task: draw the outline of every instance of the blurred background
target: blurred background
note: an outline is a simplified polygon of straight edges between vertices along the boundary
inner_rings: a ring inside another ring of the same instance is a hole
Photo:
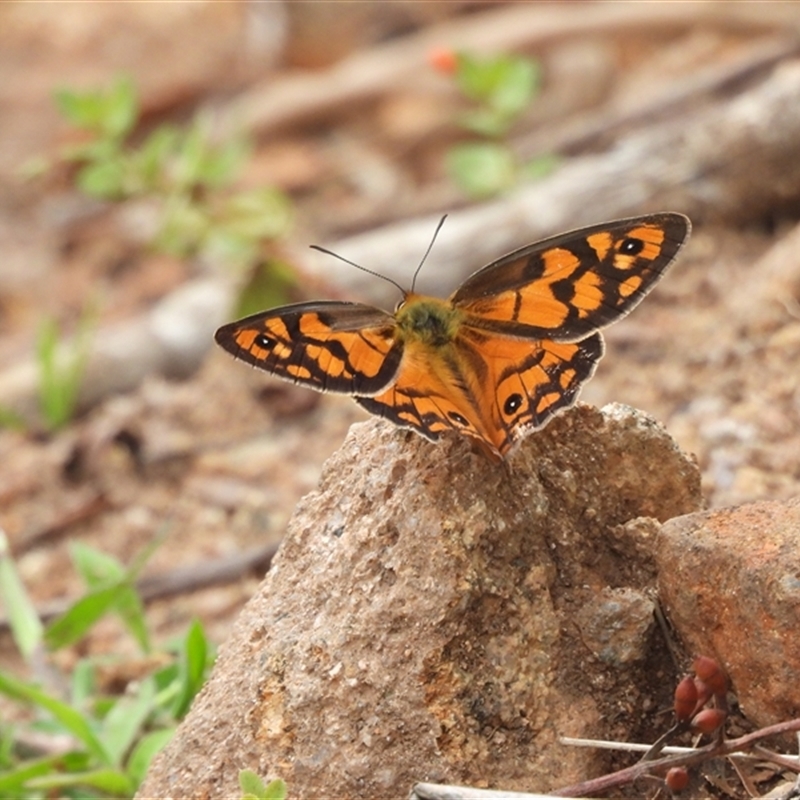
[[[800,228],[800,7],[780,2],[517,3],[487,2],[242,2],[56,4],[11,2],[0,5],[0,515],[15,579],[4,575],[0,670],[25,676],[36,663],[42,636],[31,617],[53,620],[88,591],[97,602],[69,636],[48,641],[62,678],[86,660],[116,654],[115,666],[91,685],[110,691],[132,674],[173,662],[154,643],[185,642],[191,620],[200,620],[209,648],[220,641],[261,578],[298,499],[317,483],[322,463],[364,413],[352,401],[296,388],[241,365],[211,345],[214,328],[242,314],[301,299],[342,298],[393,306],[399,297],[390,285],[307,248],[317,243],[407,286],[442,214],[449,215],[418,282],[423,292],[446,296],[471,272],[508,251],[550,234],[624,216],[667,210],[689,214],[695,233],[676,266],[634,315],[607,331],[608,352],[582,399],[599,406],[614,400],[644,409],[665,425],[683,449],[697,454],[710,506],[796,495],[800,470]]]

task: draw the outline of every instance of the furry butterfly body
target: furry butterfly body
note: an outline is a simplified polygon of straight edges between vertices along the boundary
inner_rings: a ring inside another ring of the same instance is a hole
[[[582,385],[591,377],[605,348],[599,330],[630,312],[661,278],[689,234],[691,222],[681,214],[661,213],[593,226],[546,239],[510,253],[473,274],[446,300],[408,292],[394,313],[358,303],[322,301],[290,305],[260,313],[219,328],[215,341],[236,357],[280,377],[318,390],[350,394],[367,410],[435,441],[443,431],[453,430],[474,438],[491,459],[501,461],[526,434],[543,426],[557,412],[574,404]]]

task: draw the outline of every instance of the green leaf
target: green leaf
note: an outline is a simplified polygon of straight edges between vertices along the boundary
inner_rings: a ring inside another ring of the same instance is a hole
[[[243,769],[239,771],[238,779],[240,787],[243,793],[257,798],[261,798],[265,790],[265,786],[263,781],[259,775],[252,770],[248,769]]]
[[[226,143],[213,147],[209,145],[199,165],[198,180],[204,186],[215,188],[223,187],[230,184],[239,173],[244,163],[251,153],[251,148],[247,140],[242,137],[238,137]]]
[[[490,138],[500,138],[507,132],[511,121],[504,115],[492,108],[484,106],[462,113],[458,120],[461,127],[471,132]]]
[[[181,654],[180,691],[173,705],[172,712],[176,719],[182,718],[188,710],[194,698],[204,682],[208,660],[208,643],[201,622],[193,620],[185,637]]]
[[[14,734],[15,730],[13,724],[8,724],[4,726],[0,726],[0,770],[5,770],[10,768],[16,763],[15,752],[15,738]]]
[[[502,145],[490,143],[459,144],[448,152],[446,162],[450,174],[462,190],[473,197],[480,198],[494,195],[511,187],[515,184],[516,166],[514,157],[510,150]]]
[[[112,769],[99,769],[82,772],[56,774],[32,779],[28,783],[28,788],[45,790],[49,791],[59,789],[68,790],[83,787],[89,787],[119,797],[129,797],[133,796],[134,788],[128,776],[120,771]]]
[[[73,643],[81,638],[97,620],[114,608],[121,587],[115,584],[104,589],[88,593],[73,604],[67,612],[52,622],[45,631],[45,642],[48,648],[55,650]]]
[[[207,234],[210,225],[209,212],[206,206],[194,202],[188,195],[180,194],[171,197],[164,210],[162,225],[154,243],[156,247],[164,252],[181,257],[191,256],[197,251],[199,244]]]
[[[515,117],[527,108],[537,91],[540,79],[540,70],[538,64],[527,59],[517,57],[504,59],[499,66],[498,74],[489,99],[491,106],[509,117]]]
[[[292,207],[286,195],[278,190],[266,187],[240,192],[230,197],[224,206],[221,217],[225,222],[226,228],[252,240],[270,240],[286,234],[292,220]]]
[[[8,541],[4,532],[0,527],[0,597],[7,612],[12,635],[16,645],[25,660],[29,661],[37,647],[42,644],[44,629],[34,606],[20,578],[10,554]]]
[[[143,653],[150,653],[151,646],[144,605],[138,592],[133,584],[127,583],[120,588],[114,610],[119,615],[128,631],[133,636]]]
[[[64,417],[63,408],[63,399],[58,380],[58,368],[56,364],[56,353],[59,332],[56,322],[51,318],[47,318],[40,325],[37,340],[37,358],[40,376],[40,401],[45,419],[58,425]]]
[[[136,744],[127,763],[127,771],[130,778],[137,787],[143,781],[152,760],[167,745],[174,735],[176,728],[163,728],[144,735]]]
[[[102,97],[96,92],[79,92],[61,88],[54,93],[54,99],[59,110],[68,121],[79,128],[93,129],[99,127],[103,109]]]
[[[463,53],[458,56],[457,82],[464,94],[475,102],[476,106],[461,118],[461,124],[471,131],[494,138],[504,135],[515,120],[529,105],[539,88],[540,70],[537,62],[519,56],[505,55],[481,59]]]
[[[71,690],[70,694],[71,704],[74,708],[82,710],[88,707],[96,691],[96,674],[94,664],[88,659],[79,659],[74,668],[71,677]]]
[[[83,374],[89,354],[89,341],[95,318],[94,309],[88,304],[81,316],[77,333],[68,349],[59,347],[59,331],[54,319],[48,318],[41,322],[37,339],[37,359],[39,371],[39,398],[42,414],[49,429],[54,431],[66,424],[71,418],[76,407]]]
[[[143,652],[149,652],[150,647],[149,636],[143,604],[133,584],[136,574],[144,564],[138,561],[128,570],[113,556],[81,543],[73,543],[70,547],[70,555],[79,573],[91,591],[86,597],[99,597],[102,602],[96,606],[93,602],[88,605],[90,615],[77,620],[78,626],[84,623],[93,624],[99,617],[93,616],[98,611],[101,615],[112,611],[118,614],[131,634],[136,640]],[[109,591],[113,596],[113,602],[107,603]],[[79,614],[85,614],[87,606],[83,606]],[[148,547],[147,554],[153,552]],[[75,621],[71,620],[70,629]]]
[[[497,56],[482,58],[474,57],[467,53],[459,53],[456,79],[460,89],[469,97],[475,100],[496,104],[500,107],[513,111],[518,111],[525,107],[532,98],[537,89],[540,76],[540,69],[537,62],[520,56],[502,54]]]
[[[132,166],[132,172],[138,176],[139,190],[143,192],[157,192],[169,187],[166,180],[167,168],[170,158],[174,156],[180,139],[180,131],[173,125],[162,125],[155,129],[143,143],[139,150],[130,154]]]
[[[133,128],[139,115],[139,106],[135,86],[129,75],[118,78],[110,91],[103,97],[103,107],[102,128],[105,135],[118,139],[125,137]]]
[[[126,196],[126,163],[121,157],[111,160],[88,163],[79,170],[76,177],[76,182],[79,189],[88,196],[105,200],[119,200]]]
[[[76,569],[88,588],[94,590],[108,587],[112,583],[118,583],[124,580],[126,573],[125,569],[121,562],[112,555],[80,542],[71,542],[69,546],[70,557]]]
[[[102,743],[98,738],[88,720],[81,714],[70,706],[52,697],[42,690],[0,671],[0,691],[13,699],[33,704],[48,712],[55,719],[70,733],[83,743],[92,754],[102,763],[106,765],[110,764],[109,756]]]
[[[478,101],[485,101],[491,93],[495,80],[494,59],[478,58],[466,52],[458,52],[457,57],[457,69],[455,75],[456,83],[465,96]]]
[[[281,779],[272,780],[269,784],[265,786],[263,781],[259,775],[250,769],[245,769],[239,771],[239,783],[243,793],[242,800],[249,798],[256,800],[285,800],[287,793],[287,788],[285,782]]]
[[[24,796],[22,792],[27,783],[32,779],[49,775],[57,771],[62,764],[63,756],[58,755],[32,760],[27,760],[17,766],[0,772],[0,797],[12,798]]]
[[[257,260],[264,249],[264,242],[284,236],[290,227],[292,218],[292,207],[285,194],[273,188],[261,188],[234,194],[221,203],[209,221],[209,226],[203,240],[202,255],[212,263],[221,263],[243,268],[250,267]]]
[[[192,188],[201,183],[202,170],[209,146],[208,141],[208,122],[199,115],[187,131],[179,144],[174,163],[172,176],[178,191],[191,191]]]
[[[117,700],[103,721],[101,731],[101,736],[113,765],[121,766],[125,755],[129,750],[153,710],[156,693],[153,679],[146,678],[138,683],[138,693],[134,696],[123,696]]]
[[[66,119],[78,128],[89,130],[100,138],[120,140],[132,130],[139,112],[135,88],[131,78],[120,76],[110,90],[79,92],[64,89],[56,91],[55,98],[57,106]]]
[[[266,786],[262,796],[263,800],[285,800],[287,793],[287,784],[281,779],[275,779]]]

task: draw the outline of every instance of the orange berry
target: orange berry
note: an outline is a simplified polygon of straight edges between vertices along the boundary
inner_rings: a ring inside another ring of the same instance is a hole
[[[428,61],[433,68],[441,73],[450,75],[455,73],[458,67],[458,56],[454,50],[447,48],[434,48],[428,55]]]

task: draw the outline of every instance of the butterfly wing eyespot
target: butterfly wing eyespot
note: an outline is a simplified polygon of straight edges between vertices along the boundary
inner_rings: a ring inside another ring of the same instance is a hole
[[[266,351],[271,351],[278,345],[278,340],[266,333],[258,333],[253,340],[254,347]]]
[[[618,249],[620,253],[629,256],[637,256],[644,248],[644,240],[637,238],[629,238],[625,237],[620,243]]]
[[[523,396],[518,393],[513,393],[505,399],[503,406],[503,411],[504,415],[509,416],[513,415],[523,404]]]
[[[395,377],[402,359],[403,341],[395,335],[395,319],[386,312],[364,305],[331,301],[291,305],[254,315],[222,327],[215,334],[216,343],[237,358],[277,376],[321,391],[369,395],[381,392]]]

